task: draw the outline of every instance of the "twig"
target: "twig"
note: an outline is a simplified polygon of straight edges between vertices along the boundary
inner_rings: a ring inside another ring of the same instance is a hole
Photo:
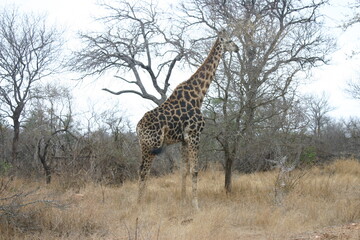
[[[160,230],[160,223],[157,231],[157,235],[156,239],[159,240]]]
[[[136,219],[135,233],[135,240],[137,240],[138,232],[138,216]]]
[[[3,198],[0,199],[0,201],[10,201],[12,202],[6,204],[0,205],[0,216],[7,215],[13,216],[15,215],[14,211],[27,206],[35,204],[42,203],[55,207],[62,209],[63,209],[68,205],[62,204],[58,202],[53,200],[47,200],[45,199],[41,200],[37,200],[25,202],[22,201],[22,199],[34,193],[40,189],[38,188],[27,192],[21,192],[14,194],[11,196]]]
[[[124,225],[127,231],[128,235],[128,239],[131,240],[131,237],[130,230],[125,222],[124,221]]]

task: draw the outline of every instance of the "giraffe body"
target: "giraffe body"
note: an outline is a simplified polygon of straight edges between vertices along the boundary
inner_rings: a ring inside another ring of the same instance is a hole
[[[195,208],[198,208],[197,191],[198,153],[200,139],[200,135],[204,127],[205,122],[200,109],[204,98],[214,75],[222,55],[224,51],[238,51],[238,47],[230,40],[225,37],[225,32],[220,32],[218,37],[211,50],[207,58],[194,74],[188,80],[181,83],[176,87],[168,99],[162,104],[156,108],[146,113],[137,125],[137,132],[139,139],[142,155],[142,162],[140,167],[139,192],[139,196],[138,200],[141,201],[145,188],[146,179],[149,173],[152,162],[156,155],[161,152],[162,147],[165,145],[182,142],[182,158],[183,162],[182,181],[182,197],[184,198],[186,194],[186,187],[185,182],[187,174],[190,172],[192,176],[192,203]]]

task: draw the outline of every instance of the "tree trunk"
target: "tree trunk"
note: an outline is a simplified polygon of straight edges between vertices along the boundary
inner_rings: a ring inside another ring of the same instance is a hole
[[[14,132],[12,144],[12,164],[15,164],[17,159],[18,146],[20,131],[20,126],[19,117],[14,116],[13,121],[13,128]]]
[[[51,169],[49,165],[47,164],[46,159],[46,155],[44,155],[41,157],[39,156],[41,162],[43,166],[45,173],[46,184],[50,184],[51,182]]]
[[[51,168],[47,163],[46,158],[47,154],[47,150],[50,144],[50,143],[48,140],[45,144],[44,150],[42,154],[41,151],[41,139],[38,143],[38,156],[43,167],[45,172],[46,184],[50,184],[51,182]]]
[[[225,161],[225,182],[224,186],[225,188],[226,194],[229,194],[231,192],[232,188],[232,168],[234,160],[234,154],[231,154],[235,151],[229,147],[231,146],[235,146],[235,144],[230,145],[230,138],[227,133],[230,131],[227,128],[226,130],[227,132],[222,145],[223,146]]]
[[[51,169],[48,165],[43,165],[45,172],[46,184],[50,184],[51,182]],[[46,164],[46,162],[44,163]]]
[[[231,192],[232,184],[232,170],[233,160],[230,155],[228,149],[225,152],[225,189],[227,194]]]

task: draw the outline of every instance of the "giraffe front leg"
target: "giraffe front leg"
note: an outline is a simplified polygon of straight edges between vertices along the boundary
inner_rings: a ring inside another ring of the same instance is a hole
[[[181,186],[181,198],[185,203],[186,197],[186,179],[188,174],[190,170],[189,160],[188,155],[188,144],[185,142],[183,142],[182,145],[182,160],[181,171],[182,175]]]
[[[197,190],[198,178],[198,173],[199,169],[198,162],[198,143],[193,143],[192,146],[189,146],[189,150],[188,152],[190,164],[190,171],[192,179],[192,203],[193,207],[197,210],[199,209],[198,200]]]

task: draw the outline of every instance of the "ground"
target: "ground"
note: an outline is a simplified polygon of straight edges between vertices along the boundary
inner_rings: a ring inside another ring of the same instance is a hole
[[[258,240],[349,239],[360,240],[360,161],[353,159],[341,159],[326,165],[296,170],[288,175],[281,195],[276,195],[279,191],[276,184],[279,174],[277,170],[250,174],[234,174],[231,194],[226,194],[223,186],[224,174],[221,168],[216,166],[200,172],[198,189],[200,210],[196,211],[191,206],[191,189],[188,188],[188,197],[182,202],[180,195],[180,181],[181,177],[179,172],[161,177],[153,177],[149,179],[144,204],[137,205],[137,181],[127,181],[121,186],[111,186],[91,182],[87,182],[74,186],[74,179],[57,177],[49,186],[39,179],[29,179],[0,177],[0,239],[119,239],[148,240],[152,239],[195,240],[239,239],[244,240]]]
[[[293,240],[331,240],[329,239],[338,240],[360,240],[360,223],[350,223],[352,224],[347,224],[342,226],[328,227],[309,233],[307,233],[301,234],[293,238]]]

